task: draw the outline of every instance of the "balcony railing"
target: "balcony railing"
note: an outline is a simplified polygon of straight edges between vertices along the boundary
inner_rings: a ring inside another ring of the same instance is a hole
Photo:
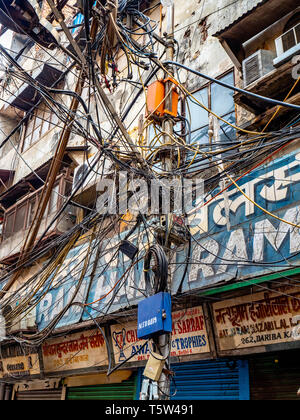
[[[29,229],[33,221],[39,205],[41,196],[42,188],[28,195],[12,206],[5,212],[0,250],[0,262],[7,258],[11,258],[19,253],[27,235]],[[72,188],[72,179],[63,174],[58,177],[55,184],[43,218],[38,236],[42,234],[55,215],[62,206],[63,202],[63,196],[69,196]],[[55,223],[49,232],[47,236],[51,236],[57,234],[67,231],[74,224],[70,217],[64,217]]]

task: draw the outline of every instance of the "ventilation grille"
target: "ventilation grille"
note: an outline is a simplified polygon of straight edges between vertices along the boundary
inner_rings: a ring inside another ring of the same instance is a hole
[[[248,85],[260,78],[259,62],[259,58],[258,55],[257,55],[246,61],[245,66],[245,81],[246,85]]]
[[[286,52],[290,50],[298,44],[300,43],[300,23],[293,28],[288,31],[278,38],[277,38],[275,42],[276,44],[277,56],[279,57]]]
[[[274,70],[273,60],[277,56],[273,51],[267,50],[258,50],[258,51],[243,61],[243,70],[245,86],[246,87],[264,76]]]

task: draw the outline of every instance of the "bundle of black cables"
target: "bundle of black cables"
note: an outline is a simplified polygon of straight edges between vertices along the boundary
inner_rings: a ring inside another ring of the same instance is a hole
[[[167,290],[168,270],[168,261],[164,249],[159,244],[155,244],[150,247],[147,253],[144,258],[144,267],[145,279],[146,291],[148,295],[152,295],[157,293],[162,292]],[[151,270],[154,274],[154,279],[151,279]],[[154,266],[150,263],[154,262]]]
[[[130,7],[130,8],[139,9],[139,7],[142,2],[142,0],[119,0],[118,7],[118,12],[121,13],[127,8]]]

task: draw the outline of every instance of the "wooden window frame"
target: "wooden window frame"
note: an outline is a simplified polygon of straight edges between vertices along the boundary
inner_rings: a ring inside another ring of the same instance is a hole
[[[44,102],[40,107],[35,110],[31,116],[29,116],[24,126],[24,130],[22,136],[22,149],[21,147],[22,154],[28,150],[53,128],[58,124],[52,124],[56,114],[47,107]],[[41,119],[41,123],[39,126],[38,139],[33,141],[33,134],[37,127],[36,122],[37,118]],[[33,124],[33,128],[28,136],[27,135],[28,126],[32,119],[34,120]],[[48,128],[43,134],[43,126],[48,123]],[[31,139],[25,149],[25,144],[28,137]],[[48,120],[47,118],[48,115]]]
[[[194,94],[200,92],[201,90],[208,89],[208,109],[212,109],[212,94],[211,89],[212,85],[216,82],[210,81],[205,84],[199,88],[192,91],[191,93]],[[234,87],[236,83],[235,71],[233,67],[222,74],[215,78],[216,80],[220,80],[230,74],[232,74],[233,75]],[[187,110],[187,96],[185,96],[182,100],[182,114],[185,118],[189,118],[189,114]],[[235,112],[235,120],[236,118],[236,107],[235,110],[228,113],[220,116],[221,117],[225,119],[234,112]],[[208,126],[209,128],[209,117],[208,119],[208,123],[200,127],[194,132],[199,131],[199,132]]]
[[[35,200],[34,209],[36,209],[37,204],[39,201],[39,197],[43,187],[39,188],[39,189],[28,195],[8,209],[7,210],[4,215],[3,227],[2,240],[8,239],[12,237],[18,233],[24,231],[29,228],[30,224],[28,223],[28,219],[31,201]],[[62,200],[67,188],[67,182],[71,183],[72,181],[70,177],[65,175],[66,174],[61,174],[57,179],[54,185],[54,189],[57,185],[59,186],[57,194],[58,194],[57,201],[55,208],[50,212],[49,200],[43,219],[44,221],[51,215],[52,215],[60,209],[62,205]],[[17,231],[13,230],[15,229],[16,220],[18,212],[18,209],[24,206],[25,203],[26,207],[24,219],[22,228]],[[7,218],[13,214],[13,220],[11,232],[10,236],[6,236]]]

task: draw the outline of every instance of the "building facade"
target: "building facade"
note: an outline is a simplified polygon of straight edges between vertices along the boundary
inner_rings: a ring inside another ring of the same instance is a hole
[[[168,258],[168,289],[171,295],[173,328],[169,338],[170,399],[204,400],[296,399],[299,387],[300,309],[299,299],[300,199],[299,150],[300,7],[295,0],[229,1],[174,1],[174,9],[161,1],[119,1],[116,8],[109,2],[26,0],[23,5],[10,4],[8,9],[0,9],[1,35],[7,30],[13,33],[11,45],[0,48],[2,60],[0,126],[0,213],[1,233],[0,256],[0,303],[3,331],[0,346],[0,399],[132,400],[141,398],[145,365],[153,350],[152,340],[138,340],[137,306],[149,293],[147,271],[151,271],[155,282],[159,277],[160,259],[147,270],[145,261],[152,246],[160,244]],[[134,212],[126,204],[122,211],[100,213],[99,195],[110,182],[117,186],[117,198],[122,197],[120,173],[127,175],[126,182],[132,186],[135,179],[202,179],[205,191],[199,202],[194,198],[192,211],[173,216],[171,227],[156,214],[140,211],[143,195]],[[176,106],[171,112],[166,103],[170,93],[164,92],[151,109],[150,92],[158,86],[170,86]],[[171,245],[161,242],[166,233]],[[130,256],[128,246],[133,247],[135,254]]]

